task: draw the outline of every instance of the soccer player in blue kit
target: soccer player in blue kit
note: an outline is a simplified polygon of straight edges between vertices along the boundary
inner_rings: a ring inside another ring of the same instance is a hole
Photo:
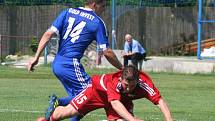
[[[36,53],[34,59],[29,62],[28,67],[28,71],[34,71],[34,66],[38,63],[39,57],[45,46],[52,36],[55,34],[59,35],[60,40],[59,41],[59,46],[57,54],[52,64],[53,71],[56,76],[61,82],[65,89],[69,97],[59,98],[59,99],[54,95],[51,96],[50,99],[48,111],[46,113],[46,119],[48,120],[50,115],[54,109],[56,105],[64,106],[69,104],[70,100],[82,91],[87,85],[91,80],[89,76],[86,73],[80,61],[85,51],[89,44],[91,44],[93,40],[96,40],[98,48],[104,55],[109,62],[118,69],[122,69],[122,64],[121,64],[112,50],[109,46],[108,37],[106,28],[105,24],[102,19],[98,16],[105,10],[106,0],[85,0],[85,7],[73,8],[69,8],[61,12],[59,16],[55,20],[52,25],[43,35],[41,39]],[[74,120],[79,120],[78,118]]]

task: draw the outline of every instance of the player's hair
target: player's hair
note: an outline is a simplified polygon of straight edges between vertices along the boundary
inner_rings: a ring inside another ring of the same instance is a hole
[[[123,68],[125,69],[122,70],[122,74],[121,78],[124,79],[129,82],[132,81],[138,81],[139,79],[139,70],[135,67],[131,65],[129,65]]]
[[[103,2],[103,1],[107,1],[105,0],[85,0],[85,5],[88,5],[93,3],[94,2],[97,4],[99,4]]]

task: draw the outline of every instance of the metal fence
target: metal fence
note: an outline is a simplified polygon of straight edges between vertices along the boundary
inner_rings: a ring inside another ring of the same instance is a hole
[[[167,55],[170,47],[174,54],[177,49],[175,50],[173,46],[178,45],[189,42],[197,41],[197,16],[198,12],[196,3],[198,1],[190,0],[185,1],[174,0],[174,2],[171,0],[117,0],[116,13],[116,39],[117,49],[123,49],[124,40],[124,36],[127,32],[131,34],[144,45],[148,53],[154,54],[167,53]],[[1,48],[1,58],[9,54],[14,54],[20,50],[15,48],[19,45],[17,43],[27,42],[24,48],[30,43],[31,38],[21,40],[17,38],[12,38],[12,36],[32,37],[35,36],[39,42],[42,35],[48,28],[61,10],[68,7],[67,5],[63,4],[28,6],[18,5],[8,5],[3,1],[1,0],[0,3],[4,2],[4,4],[0,6],[0,34],[10,36],[7,40],[3,37],[1,41],[9,41],[2,43]],[[107,10],[103,13],[102,17],[106,24],[109,34],[111,31],[111,21],[112,15],[111,6],[107,6]],[[207,25],[204,25],[205,29],[203,33],[203,39],[212,38],[214,34],[215,26],[211,23]],[[206,7],[204,17],[211,18],[215,18],[214,11],[214,7]],[[213,5],[214,1],[210,0],[204,2],[209,6]],[[186,7],[184,6],[178,6],[177,2],[183,4],[188,3]],[[26,49],[25,51],[20,51],[24,54],[29,54]],[[170,5],[175,4],[174,7]],[[112,38],[111,33],[109,37]],[[81,3],[73,0],[74,2]],[[15,42],[15,45],[11,44]],[[109,5],[111,4],[109,0]],[[111,38],[110,41],[111,44]]]
[[[83,0],[82,1],[76,0],[32,0],[34,1],[30,0],[0,0],[0,4],[9,5],[19,5],[24,6],[39,5],[50,5],[59,4],[63,4],[75,6],[79,6],[82,5],[83,1]]]
[[[20,55],[25,54],[32,55],[33,53],[33,52],[30,47],[32,40],[36,37],[30,36],[12,36],[4,35],[0,35],[0,58],[1,62],[3,60],[5,56],[12,54],[15,55],[13,54]]]
[[[169,6],[192,6],[194,5],[199,1],[195,0],[117,0],[116,3],[116,5],[139,5],[149,7],[149,6],[152,7],[158,6],[156,7]],[[0,0],[0,4],[11,5],[48,5],[61,4],[74,6],[78,6],[83,5],[85,0],[32,0]],[[110,5],[112,1],[113,0],[107,0],[108,5]],[[205,0],[205,3],[209,2],[212,0]]]

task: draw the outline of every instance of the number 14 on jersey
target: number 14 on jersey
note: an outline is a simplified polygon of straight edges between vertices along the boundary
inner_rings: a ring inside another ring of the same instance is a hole
[[[71,38],[71,42],[74,43],[78,38],[79,40],[80,34],[85,26],[86,24],[86,22],[82,21],[75,26],[74,27],[75,18],[69,17],[68,21],[69,23],[69,25],[68,25],[66,33],[64,35],[63,39],[67,39],[69,35],[72,39]]]

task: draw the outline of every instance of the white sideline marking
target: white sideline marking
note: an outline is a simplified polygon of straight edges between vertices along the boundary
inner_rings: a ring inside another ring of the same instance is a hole
[[[13,112],[11,113],[15,112],[19,112],[30,113],[44,113],[44,111],[30,111],[24,110],[10,109],[0,109],[0,112]],[[93,113],[89,113],[85,116],[107,116],[105,115]],[[180,119],[182,120],[178,120],[181,121],[188,121],[184,119]],[[97,120],[100,121],[108,121],[106,120]],[[157,117],[156,119],[158,119]]]
[[[0,112],[18,112],[31,113],[44,113],[44,111],[31,111],[25,110],[11,109],[0,109]],[[99,116],[105,116],[107,115],[96,114],[90,113],[86,115],[94,116],[92,115]]]
[[[18,112],[31,113],[43,113],[43,111],[32,111],[24,110],[10,109],[0,109],[0,112]]]

